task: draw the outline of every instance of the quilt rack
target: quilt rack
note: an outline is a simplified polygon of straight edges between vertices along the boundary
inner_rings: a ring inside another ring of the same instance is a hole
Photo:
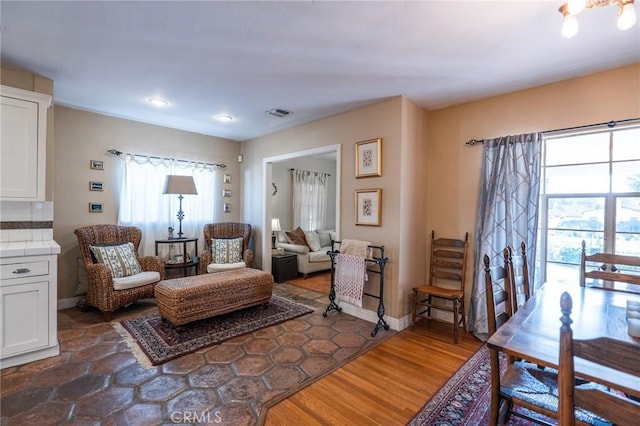
[[[379,291],[377,295],[365,292],[362,294],[373,298],[378,299],[378,303],[377,312],[378,320],[370,335],[374,338],[381,327],[389,331],[389,326],[384,319],[385,309],[383,300],[384,280],[384,272],[385,266],[388,260],[384,255],[385,250],[384,246],[369,245],[368,248],[372,249],[373,255],[365,260],[366,269],[367,273],[379,274]],[[327,253],[331,259],[331,282],[329,296],[329,304],[323,314],[325,318],[331,310],[335,310],[340,313],[343,309],[336,303],[335,278],[335,268],[336,258],[340,251],[336,249],[336,245],[341,244],[341,241],[332,240],[332,250]],[[373,256],[377,251],[380,256]]]

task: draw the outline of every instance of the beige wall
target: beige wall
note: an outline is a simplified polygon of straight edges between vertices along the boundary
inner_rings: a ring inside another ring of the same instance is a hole
[[[0,84],[12,87],[41,93],[54,96],[54,82],[48,78],[22,71],[18,71],[6,68],[2,68],[0,72]],[[54,108],[49,108],[47,115],[46,176],[45,193],[45,200],[52,201],[53,186],[54,166],[53,155],[55,143],[54,138],[54,129],[55,113]]]
[[[464,145],[470,139],[492,138],[506,135],[558,129],[640,117],[640,63],[616,69],[453,107],[424,113],[424,119],[429,121],[425,162],[427,169],[426,181],[428,190],[425,209],[426,221],[425,234],[434,229],[442,236],[461,237],[469,231],[471,239],[471,253],[473,253],[475,223],[482,158],[482,146],[469,147]],[[472,280],[474,259],[470,255],[466,286],[468,303]]]
[[[58,269],[59,299],[74,297],[77,279],[76,259],[79,255],[77,240],[73,231],[78,227],[96,224],[117,224],[118,204],[117,190],[120,185],[121,159],[109,155],[106,151],[112,148],[125,152],[207,162],[223,163],[227,165],[226,173],[232,176],[231,186],[224,185],[232,190],[233,197],[224,201],[232,203],[232,212],[224,214],[224,220],[237,221],[240,215],[240,169],[236,159],[240,151],[240,143],[233,141],[152,125],[56,106],[55,137],[57,141],[53,155],[56,168],[54,179],[54,238],[61,246]],[[88,213],[88,202],[102,202],[105,209],[103,213]],[[88,191],[91,180],[104,182],[104,192]],[[100,160],[105,162],[105,171],[92,170],[89,166],[90,160]],[[221,193],[218,202],[222,202]]]
[[[409,213],[401,207],[401,196],[400,192],[401,178],[403,109],[408,106],[403,97],[395,97],[376,104],[296,127],[243,143],[243,218],[257,228],[263,224],[265,183],[263,179],[262,159],[324,146],[339,144],[341,148],[341,176],[340,189],[341,197],[339,238],[349,238],[369,241],[373,244],[384,245],[389,262],[386,268],[385,283],[387,315],[397,318],[401,311],[397,290],[400,267],[400,215]],[[382,137],[383,177],[355,179],[355,142]],[[354,194],[356,189],[365,189],[382,188],[382,227],[355,226]],[[364,308],[375,310],[377,303],[376,299],[365,298]],[[257,241],[257,265],[262,263],[261,241]],[[377,294],[377,280],[372,280],[373,286],[369,291]],[[414,106],[412,116],[414,121],[419,121]]]

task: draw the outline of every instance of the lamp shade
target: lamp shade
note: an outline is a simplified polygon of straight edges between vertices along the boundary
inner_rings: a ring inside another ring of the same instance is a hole
[[[172,175],[167,175],[165,179],[163,194],[193,194],[197,195],[197,192],[194,181],[192,176]]]
[[[281,229],[279,218],[272,218],[272,222],[271,225],[272,231],[280,231]]]

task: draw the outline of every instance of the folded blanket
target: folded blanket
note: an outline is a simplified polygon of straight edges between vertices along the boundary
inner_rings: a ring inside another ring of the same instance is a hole
[[[340,253],[350,255],[361,257],[365,258],[370,257],[370,250],[368,246],[371,244],[370,242],[350,239],[343,239],[340,245]]]
[[[364,284],[366,275],[366,262],[365,257],[339,253],[336,257],[335,270],[335,281],[336,301],[344,301],[362,308],[362,300],[364,288]]]

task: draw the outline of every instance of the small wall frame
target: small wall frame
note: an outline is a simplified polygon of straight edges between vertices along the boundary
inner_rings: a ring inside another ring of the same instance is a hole
[[[227,213],[231,211],[231,205],[228,203],[224,203],[223,206],[223,212]]]
[[[222,196],[225,197],[231,197],[232,195],[232,191],[229,189],[223,189],[222,192]]]
[[[382,220],[382,210],[381,189],[365,189],[363,190],[355,190],[355,225],[376,226],[381,226]]]
[[[96,170],[104,170],[104,161],[98,160],[90,160],[90,168]]]
[[[103,182],[91,181],[89,183],[89,189],[92,191],[103,191]]]
[[[231,175],[229,174],[224,174],[223,179],[223,183],[228,184],[232,183],[231,182]]]
[[[103,211],[103,204],[101,203],[90,203],[89,202],[88,207],[89,212],[94,213],[102,213]]]

